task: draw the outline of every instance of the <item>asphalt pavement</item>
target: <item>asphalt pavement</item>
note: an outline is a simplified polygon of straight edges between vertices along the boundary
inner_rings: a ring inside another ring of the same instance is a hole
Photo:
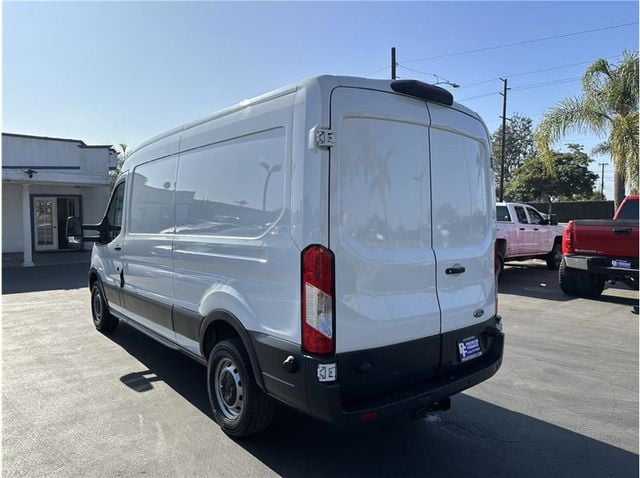
[[[531,261],[506,267],[498,301],[507,336],[503,367],[492,379],[452,398],[452,410],[421,418],[347,429],[337,428],[286,409],[279,409],[277,420],[267,432],[241,441],[228,438],[212,420],[207,399],[205,368],[179,353],[168,349],[123,324],[110,337],[94,330],[90,317],[86,264],[3,270],[3,437],[3,476],[8,477],[35,476],[212,476],[217,477],[410,476],[531,477],[538,476],[625,477],[638,475],[638,333],[637,292],[622,288],[608,288],[600,300],[568,298],[559,291],[556,272],[548,271],[542,262]]]

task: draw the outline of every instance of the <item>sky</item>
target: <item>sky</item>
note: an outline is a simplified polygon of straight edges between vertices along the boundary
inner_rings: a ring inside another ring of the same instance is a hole
[[[530,116],[536,125],[543,112],[563,98],[581,94],[578,78],[592,59],[603,57],[615,63],[624,49],[638,50],[638,24],[556,39],[439,58],[424,58],[630,23],[638,20],[638,2],[452,2],[300,2],[159,2],[89,2],[43,3],[3,2],[3,84],[2,131],[8,132],[81,139],[90,144],[127,144],[132,147],[161,132],[247,99],[316,74],[333,74],[390,78],[390,48],[397,47],[398,77],[434,82],[433,73],[462,86],[453,91],[456,100],[481,114],[491,132],[499,126],[502,104],[500,76],[509,79],[507,117],[515,113]],[[612,198],[612,170],[609,157],[596,157],[591,169],[600,174],[599,162],[605,161],[605,195]],[[557,147],[569,142],[584,144],[587,151],[600,140],[591,135],[569,134]],[[550,68],[554,69],[532,74],[520,74]]]

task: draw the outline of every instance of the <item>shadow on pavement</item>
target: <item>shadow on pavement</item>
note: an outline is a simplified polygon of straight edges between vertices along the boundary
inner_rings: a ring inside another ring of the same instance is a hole
[[[559,286],[557,270],[549,270],[543,262],[526,261],[528,262],[513,262],[506,265],[499,283],[499,293],[503,294],[516,295],[563,302],[578,299],[578,297],[569,296],[563,293]],[[632,290],[623,285],[614,285],[608,283],[602,296],[592,300],[630,306],[638,305],[638,299],[607,294],[607,291],[616,289],[625,290]]]
[[[10,294],[53,290],[70,289],[75,289],[88,287],[88,279],[89,263],[76,263],[72,264],[66,264],[39,266],[22,268],[2,268],[2,294]]]
[[[308,476],[507,476],[511,477],[570,476],[594,477],[611,476],[633,476],[638,470],[638,455],[526,415],[506,409],[461,393],[453,398],[453,410],[414,421],[403,420],[354,428],[340,428],[320,422],[282,406],[273,425],[263,434],[235,442],[278,474],[287,477]],[[203,420],[210,419],[205,367],[176,351],[170,350],[124,324],[110,338],[143,364],[143,369],[121,377],[123,383],[133,380],[137,385],[125,384],[144,393],[154,390],[151,382],[161,380],[201,411]]]

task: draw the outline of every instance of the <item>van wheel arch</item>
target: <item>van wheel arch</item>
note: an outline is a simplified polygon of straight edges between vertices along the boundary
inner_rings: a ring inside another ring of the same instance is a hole
[[[99,275],[96,268],[92,267],[89,272],[89,288],[91,289],[94,282],[97,280],[102,288],[102,285],[100,281]]]
[[[235,336],[239,337],[243,344],[248,354],[255,380],[261,389],[265,390],[261,369],[255,351],[248,333],[239,320],[232,314],[225,310],[215,310],[208,314],[203,321],[200,331],[200,351],[205,360],[208,360],[210,354],[216,344],[221,341]]]

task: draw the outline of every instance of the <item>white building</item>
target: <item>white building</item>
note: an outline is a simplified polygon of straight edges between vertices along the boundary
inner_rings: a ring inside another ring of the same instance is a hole
[[[73,248],[67,243],[65,232],[67,216],[80,216],[83,223],[95,223],[101,219],[107,204],[113,179],[108,173],[117,165],[117,152],[109,145],[87,145],[80,140],[2,133],[2,253],[23,253],[23,266],[33,265],[32,252],[69,250]]]

